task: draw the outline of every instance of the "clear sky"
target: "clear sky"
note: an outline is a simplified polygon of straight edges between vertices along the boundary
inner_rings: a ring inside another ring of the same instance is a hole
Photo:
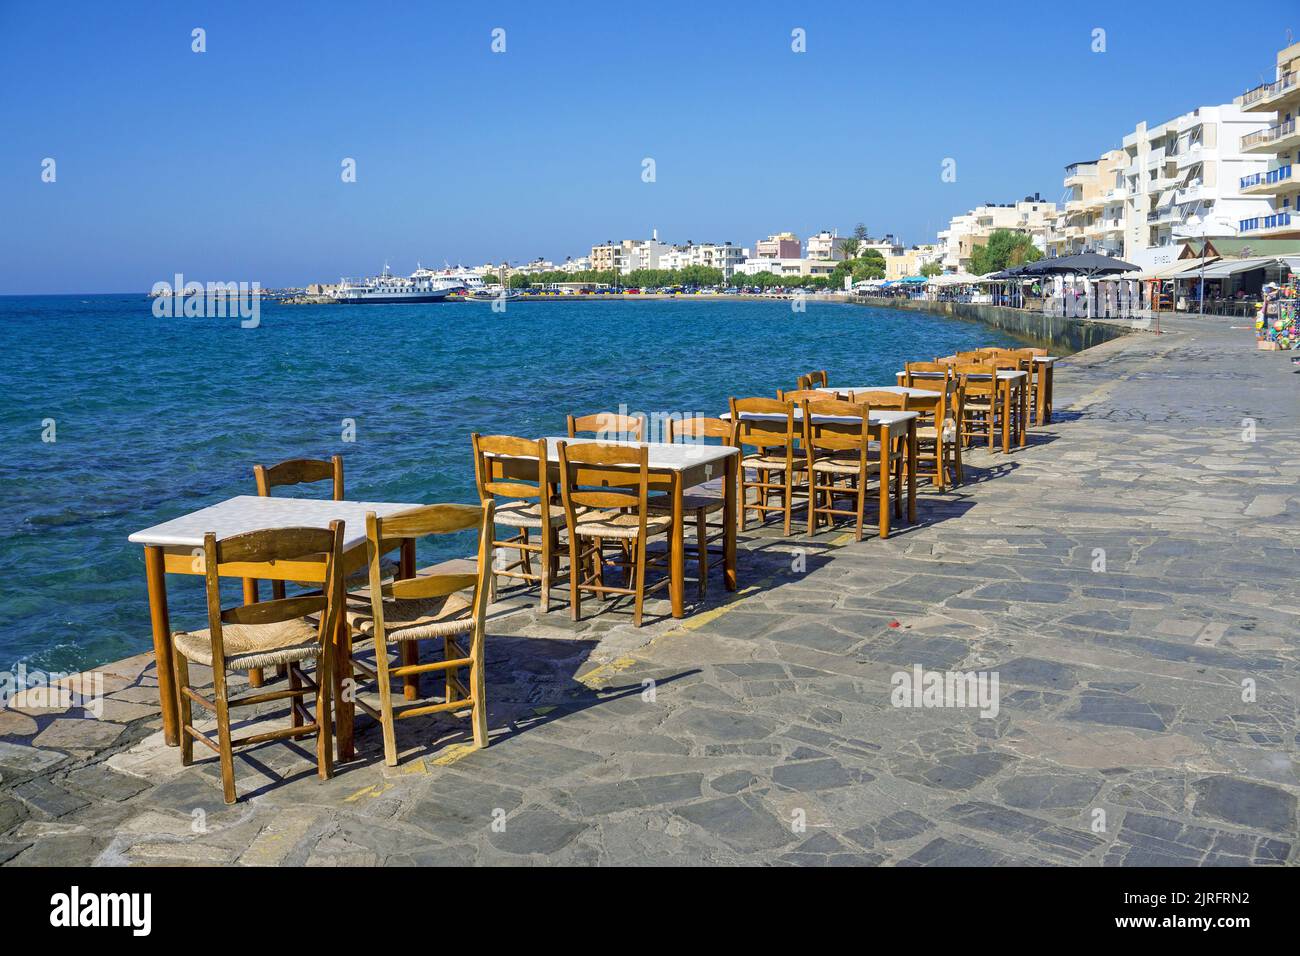
[[[254,281],[274,287],[376,272],[387,258],[394,269],[584,255],[594,242],[659,233],[663,241],[729,241],[746,246],[773,231],[851,230],[858,221],[911,243],[929,241],[950,216],[985,201],[1010,201],[1035,192],[1059,201],[1064,166],[1116,146],[1137,121],[1159,122],[1200,105],[1223,103],[1268,78],[1289,26],[1300,31],[1300,3],[1241,6],[1190,0],[1157,9],[1137,2],[866,3],[739,3],[728,8],[669,0],[637,4],[302,2],[0,2],[0,293],[139,291],[178,272],[202,281]],[[343,159],[356,160],[357,182],[341,182]],[[956,182],[941,182],[943,159],[956,159]],[[191,52],[195,27],[206,29],[206,53]],[[795,28],[806,30],[806,53],[791,51]],[[46,157],[56,159],[55,183],[40,180]],[[1092,53],[1094,28],[1105,29],[1105,53]],[[491,32],[505,29],[505,53],[493,53]],[[643,159],[655,160],[655,182],[642,182]]]

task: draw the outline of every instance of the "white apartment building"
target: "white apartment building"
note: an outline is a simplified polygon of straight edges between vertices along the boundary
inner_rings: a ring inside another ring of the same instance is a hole
[[[1126,188],[1124,173],[1128,160],[1123,150],[1109,150],[1098,159],[1074,163],[1066,167],[1064,182],[1067,196],[1060,214],[1049,224],[1045,235],[1047,256],[1061,256],[1089,252],[1120,257],[1124,249],[1125,211],[1124,203]]]
[[[1057,212],[1056,203],[1043,200],[1037,194],[1015,203],[982,205],[964,214],[952,218],[948,228],[938,233],[939,244],[944,248],[942,264],[946,272],[969,271],[974,248],[983,245],[996,229],[1008,229],[1030,236],[1039,248],[1045,248],[1047,228],[1054,222]]]
[[[585,256],[575,259],[571,258],[567,259],[557,267],[558,271],[569,273],[574,273],[588,271],[592,268],[590,257]]]
[[[1243,151],[1243,141],[1270,127],[1273,113],[1246,111],[1238,104],[1204,106],[1153,127],[1141,122],[1124,139],[1124,259],[1145,268],[1169,264],[1183,241],[1190,239],[1235,237],[1243,233],[1241,222],[1268,216],[1271,211],[1267,198],[1242,192],[1241,182],[1268,169],[1267,157]]]
[[[839,237],[835,231],[822,230],[815,235],[809,237],[806,242],[806,256],[810,259],[841,261],[847,258],[842,246],[849,237]]]
[[[1246,134],[1240,142],[1241,153],[1264,161],[1265,167],[1243,176],[1239,182],[1241,196],[1267,200],[1268,212],[1238,220],[1239,236],[1243,238],[1300,238],[1300,217],[1296,214],[1300,201],[1300,42],[1283,49],[1277,53],[1275,79],[1248,91],[1236,101],[1244,113],[1270,121],[1266,128]]]
[[[838,266],[835,261],[806,258],[794,258],[756,257],[749,258],[736,266],[735,275],[752,276],[762,272],[767,272],[780,276],[804,276],[829,275]]]
[[[672,248],[661,257],[658,268],[675,270],[691,266],[700,266],[719,269],[723,272],[725,278],[730,278],[748,257],[748,250],[728,242],[718,244],[712,243],[698,244],[690,243],[686,245]]]

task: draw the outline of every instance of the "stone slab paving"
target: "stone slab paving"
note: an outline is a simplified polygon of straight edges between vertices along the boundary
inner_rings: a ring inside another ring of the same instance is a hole
[[[473,752],[462,725],[445,717],[399,724],[402,765],[385,769],[376,726],[359,717],[359,757],[326,783],[316,779],[309,749],[269,743],[235,759],[242,802],[224,806],[214,759],[182,769],[177,751],[161,745],[149,655],[107,666],[103,719],[88,719],[80,705],[0,710],[0,864],[371,864],[1278,865],[1297,861],[1297,727],[1300,551],[1300,381],[1285,354],[1255,352],[1251,335],[1210,319],[1167,322],[1172,335],[1131,335],[1060,362],[1056,376],[1058,419],[1013,455],[970,454],[967,484],[943,494],[922,490],[919,526],[857,544],[840,531],[783,540],[775,529],[750,532],[741,545],[742,592],[729,597],[716,579],[705,603],[681,623],[664,619],[665,602],[648,602],[652,622],[638,631],[621,609],[570,622],[563,600],[542,616],[531,599],[511,596],[493,608],[487,680],[492,746]],[[893,706],[894,675],[923,670],[997,673],[997,708]]]

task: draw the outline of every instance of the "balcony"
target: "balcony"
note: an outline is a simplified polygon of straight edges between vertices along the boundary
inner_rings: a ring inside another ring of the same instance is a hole
[[[1239,230],[1240,234],[1265,232],[1291,227],[1291,213],[1278,213],[1273,215],[1262,217],[1256,217],[1239,221]]]
[[[1275,194],[1283,190],[1278,189],[1279,184],[1288,184],[1292,182],[1292,166],[1288,164],[1276,169],[1250,175],[1240,178],[1240,192],[1244,195],[1258,196]]]
[[[1241,107],[1245,111],[1268,111],[1274,109],[1273,104],[1276,99],[1292,90],[1299,89],[1300,75],[1293,72],[1285,75],[1276,81],[1258,86],[1248,91],[1243,95]]]
[[[1243,152],[1262,153],[1276,153],[1288,151],[1293,145],[1300,145],[1300,132],[1295,118],[1264,130],[1242,137],[1240,147]]]

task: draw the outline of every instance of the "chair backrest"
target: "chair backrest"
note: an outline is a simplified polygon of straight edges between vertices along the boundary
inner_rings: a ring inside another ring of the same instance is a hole
[[[376,634],[383,633],[383,598],[413,600],[441,597],[473,588],[472,608],[477,634],[481,635],[486,612],[492,557],[494,502],[489,499],[478,505],[447,503],[420,506],[383,518],[370,511],[366,516],[370,596]],[[396,578],[384,584],[380,558],[397,542],[429,536],[458,533],[469,529],[478,529],[477,563],[476,572],[443,572]]]
[[[962,363],[954,366],[953,371],[960,381],[967,396],[982,396],[995,394],[996,390],[995,367],[987,363]],[[987,376],[987,378],[974,378],[970,376]]]
[[[272,528],[249,532],[218,539],[213,531],[204,535],[204,574],[213,662],[214,684],[219,695],[224,695],[224,675],[216,663],[225,659],[223,626],[267,624],[292,620],[311,614],[319,614],[318,636],[326,654],[332,645],[344,598],[342,568],[344,521],[334,520],[327,529],[307,527]],[[291,597],[276,596],[268,600],[221,609],[219,566],[236,563],[258,563],[299,559],[318,560],[322,554],[326,563],[322,591]]]
[[[976,349],[978,350],[960,351],[955,354],[959,362],[975,362],[984,360],[989,355],[989,350],[985,349]]]
[[[573,438],[589,432],[595,438],[613,441],[618,440],[643,441],[643,418],[608,412],[603,412],[583,416],[567,416],[568,437]]]
[[[473,432],[471,439],[474,456],[476,482],[481,502],[493,500],[498,496],[539,502],[543,527],[548,527],[548,467],[546,442],[544,438],[534,440],[510,436],[486,436]],[[510,460],[512,475],[506,476],[503,472],[504,460],[495,456],[507,456]]]
[[[332,482],[332,500],[345,500],[342,456],[335,455],[328,461],[309,459],[290,459],[271,466],[255,465],[254,472],[258,496],[270,496],[273,488],[301,484],[309,484],[327,480]]]
[[[575,527],[579,508],[624,509],[638,514],[643,537],[646,523],[649,482],[648,465],[648,448],[644,445],[611,445],[589,442],[574,444],[561,441],[556,444],[560,465],[560,485],[567,521],[571,531]]]
[[[816,400],[840,398],[845,397],[836,392],[814,387],[810,388],[778,392],[778,400],[789,403],[801,403],[805,400]]]
[[[699,416],[690,416],[679,419],[672,416],[665,421],[666,439],[669,443],[676,442],[679,438],[697,441],[707,438],[718,438],[725,444],[730,444],[734,428],[733,423],[722,418]]]
[[[804,374],[797,377],[796,389],[801,391],[813,388],[812,377],[808,374]],[[778,390],[778,396],[782,393]]]
[[[828,386],[828,373],[824,370],[816,370],[807,374],[813,388],[824,388]]]
[[[937,361],[931,362],[918,361],[905,363],[902,385],[910,387],[926,387],[925,383],[935,384],[932,375],[940,375],[946,378],[952,375],[952,367],[951,363]],[[922,377],[913,378],[918,375]]]
[[[852,399],[855,403],[865,403],[876,409],[907,410],[909,405],[909,396],[905,393],[896,393],[891,391],[873,390],[863,390],[854,393]]]
[[[861,464],[865,467],[870,437],[869,413],[871,408],[867,403],[833,398],[817,400],[807,400],[802,403],[803,419],[803,437],[807,453],[810,458],[815,458],[818,451],[838,451],[861,450]],[[835,416],[835,420],[829,420],[824,416]]]
[[[800,436],[794,425],[795,403],[762,397],[738,398],[734,396],[729,399],[731,418],[735,425],[734,444],[742,449],[747,446],[764,449],[781,446],[786,449],[787,457],[791,457],[794,444]],[[769,418],[746,417],[754,415],[774,416]]]

